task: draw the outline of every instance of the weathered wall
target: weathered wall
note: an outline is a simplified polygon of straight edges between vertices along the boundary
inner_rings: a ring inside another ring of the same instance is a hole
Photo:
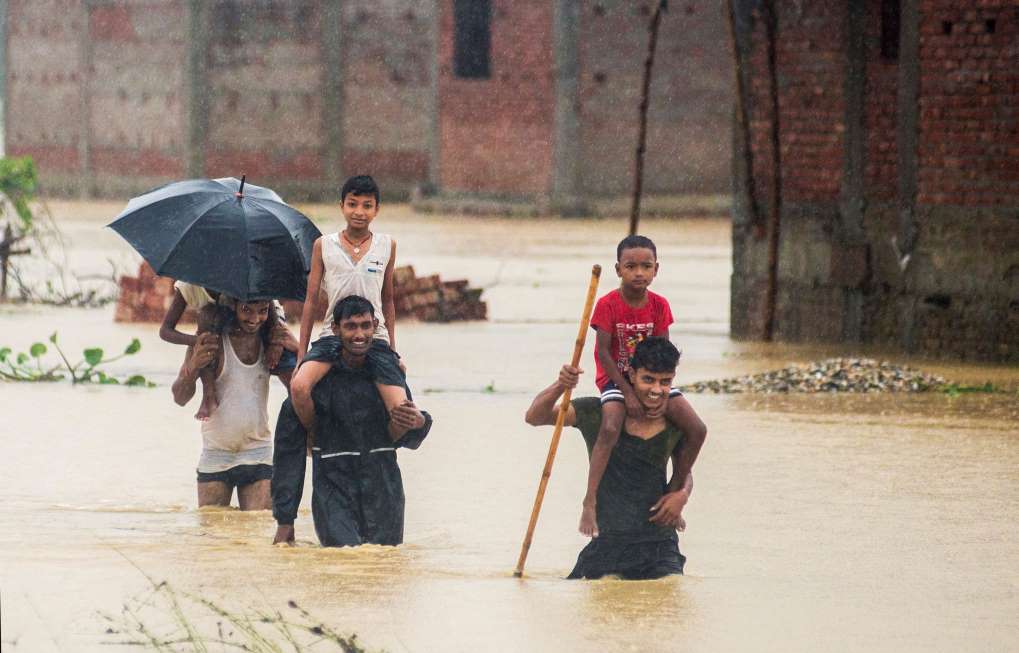
[[[644,188],[649,193],[724,193],[729,187],[731,154],[728,137],[732,113],[732,62],[723,3],[673,2],[661,19],[649,103]],[[578,106],[581,141],[581,189],[589,195],[616,195],[629,193],[632,189],[641,89],[649,37],[648,26],[655,2],[624,0],[600,0],[580,3]]]
[[[390,197],[403,195],[428,176],[434,106],[430,67],[434,57],[434,5],[403,0],[229,0],[112,0],[100,3],[77,0],[11,0],[8,4],[8,108],[6,118],[8,153],[35,156],[46,192],[115,195],[140,192],[156,184],[188,176],[247,176],[255,183],[267,184],[295,198],[333,196],[346,175],[371,171]]]
[[[881,56],[881,1],[869,0],[858,15],[862,45],[854,61],[848,3],[778,1],[778,57],[783,193],[776,337],[788,340],[857,341],[928,354],[1019,361],[1019,148],[1019,80],[1015,66],[1019,49],[1019,1],[989,0],[979,9],[960,9],[942,0],[903,0],[902,21],[915,17],[912,40],[905,28],[898,59]],[[736,202],[732,296],[732,334],[737,337],[761,336],[767,255],[766,240],[755,236],[745,200]],[[759,16],[745,36],[755,178],[761,205],[766,211],[770,169],[768,88],[763,25]],[[920,71],[913,91],[903,87],[902,65]],[[857,113],[846,88],[864,94]],[[853,61],[864,73],[859,85],[853,86]],[[909,225],[916,226],[915,247],[909,248]],[[854,160],[854,146],[862,153],[862,160]],[[745,193],[745,185],[737,184],[737,196]]]
[[[86,194],[111,188],[141,189],[182,174],[183,122],[183,99],[181,83],[184,42],[179,3],[174,0],[150,0],[130,6],[124,4],[86,5],[80,2],[14,0],[8,3],[8,104],[6,117],[8,154],[34,156],[49,191]]]
[[[67,3],[59,0],[8,0],[7,59],[6,148],[10,155],[32,155],[43,173],[51,178],[59,178],[68,183],[76,177],[81,167],[79,143],[84,117],[80,89],[84,66],[79,36],[86,26],[87,20],[82,11],[68,11]]]

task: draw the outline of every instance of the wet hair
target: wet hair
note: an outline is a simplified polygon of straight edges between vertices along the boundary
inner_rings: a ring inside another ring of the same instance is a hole
[[[623,239],[617,246],[617,261],[620,261],[623,250],[638,248],[646,248],[651,250],[657,260],[657,252],[656,247],[652,240],[646,237],[638,235],[632,235]]]
[[[380,191],[378,186],[374,179],[369,175],[359,175],[348,178],[342,187],[340,201],[343,202],[348,194],[352,194],[361,196],[366,195],[373,195],[375,199],[376,204],[380,203]]]
[[[366,299],[357,295],[350,295],[340,300],[335,306],[333,312],[333,322],[336,326],[343,320],[355,316],[367,313],[374,319],[375,315],[374,306]]]
[[[678,365],[681,353],[667,338],[651,336],[646,338],[637,344],[630,360],[630,366],[632,370],[644,369],[654,373],[673,372]]]

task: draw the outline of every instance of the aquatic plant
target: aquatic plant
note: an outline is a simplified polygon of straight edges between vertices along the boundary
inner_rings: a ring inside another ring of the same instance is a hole
[[[116,637],[109,643],[163,651],[184,651],[205,652],[211,648],[270,653],[280,653],[284,651],[337,650],[347,653],[361,653],[365,651],[355,635],[344,635],[314,617],[292,600],[286,604],[291,613],[285,614],[278,610],[243,613],[234,612],[207,598],[177,591],[166,581],[157,583],[146,574],[151,589],[126,603],[119,615],[99,614],[108,624],[105,634]]]
[[[50,351],[45,343],[39,342],[33,343],[27,352],[15,352],[9,347],[0,347],[0,378],[8,381],[29,382],[50,382],[59,381],[69,376],[73,384],[86,383],[151,387],[155,385],[143,376],[137,374],[122,379],[98,369],[100,365],[108,364],[127,356],[136,354],[141,348],[141,342],[135,337],[122,353],[106,358],[104,349],[96,347],[83,349],[81,360],[72,364],[58,343],[58,335],[55,331],[48,339],[61,360],[56,363],[43,363],[43,357]]]

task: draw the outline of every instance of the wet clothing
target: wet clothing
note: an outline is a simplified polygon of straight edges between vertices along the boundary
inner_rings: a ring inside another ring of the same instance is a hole
[[[272,466],[268,464],[242,464],[223,471],[211,473],[197,472],[197,482],[201,483],[208,482],[222,482],[232,487],[242,487],[261,480],[270,480],[272,476]]]
[[[364,245],[370,249],[355,263],[341,245],[339,232],[321,236],[321,248],[324,271],[322,282],[329,301],[324,325],[319,337],[331,336],[333,323],[332,318],[334,308],[341,299],[351,295],[358,295],[368,300],[373,305],[376,318],[380,321],[373,338],[389,343],[389,337],[382,308],[382,289],[386,269],[389,264],[392,252],[392,237],[386,234],[374,233],[371,237],[371,242]]]
[[[426,412],[424,427],[410,431],[394,444],[387,433],[388,414],[367,368],[350,368],[341,359],[316,385],[312,392],[317,420],[316,442],[312,452],[312,512],[316,532],[322,546],[352,546],[368,543],[394,545],[402,543],[405,499],[400,470],[397,461],[397,448],[416,449],[427,435],[433,422]],[[273,513],[278,525],[291,525],[295,520],[303,491],[306,463],[306,433],[288,399],[284,403],[279,416],[275,437],[274,472],[272,487]]]
[[[664,336],[673,319],[670,306],[665,298],[647,290],[647,301],[642,308],[633,308],[626,303],[619,290],[615,289],[600,298],[595,306],[590,323],[593,329],[606,332],[612,335],[610,350],[620,372],[624,374],[629,370],[629,361],[632,356],[637,343],[649,336]],[[600,391],[610,382],[610,378],[602,366],[601,361],[595,351],[596,377],[596,384]]]
[[[399,365],[399,356],[389,346],[388,342],[375,338],[366,356],[366,369],[373,380],[381,385],[404,386],[405,376]],[[316,360],[334,363],[339,360],[342,347],[340,337],[333,335],[328,335],[320,338],[313,343],[303,361]]]
[[[269,381],[269,372],[264,361],[264,350],[259,339],[259,355],[256,361],[250,365],[242,362],[235,353],[230,336],[225,334],[221,336],[223,367],[216,381],[219,404],[207,420],[201,423],[203,450],[198,466],[198,472],[209,473],[224,471],[241,464],[268,464],[272,462],[271,445],[271,432],[268,425],[267,408]]]
[[[649,579],[683,572],[685,557],[679,552],[677,531],[671,527],[657,525],[649,521],[650,509],[666,491],[666,466],[674,450],[683,445],[683,433],[667,422],[665,429],[649,439],[642,439],[628,434],[624,427],[617,445],[612,451],[604,474],[598,488],[596,514],[599,533],[579,554],[576,565],[568,578],[599,578],[605,575],[618,575],[627,579]],[[601,405],[599,397],[583,397],[572,401],[576,416],[576,427],[583,435],[590,455],[596,442],[601,420]]]

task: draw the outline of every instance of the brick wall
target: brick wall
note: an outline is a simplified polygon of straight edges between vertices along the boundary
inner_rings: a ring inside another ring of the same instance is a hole
[[[554,96],[551,3],[546,0],[492,0],[490,75],[489,79],[463,79],[455,77],[453,63],[454,41],[453,0],[441,0],[439,66],[440,157],[441,186],[446,190],[518,195],[549,192],[551,188]]]
[[[919,202],[933,205],[996,206],[1019,204],[1019,3],[1014,0],[987,0],[977,3],[956,3],[943,0],[926,0],[922,5],[920,29],[921,97],[919,188]]]
[[[845,240],[847,127],[844,89],[847,61],[845,3],[779,1],[778,69],[780,93],[783,201],[776,336],[783,340],[837,342],[853,337],[862,342],[929,355],[1019,361],[1019,158],[1017,122],[1019,33],[1019,0],[985,0],[976,8],[961,8],[944,0],[919,0],[919,90],[916,161],[917,196],[899,198],[898,78],[901,59],[882,55],[881,0],[868,0],[863,21],[865,85],[861,135],[863,151],[863,241]],[[731,331],[735,337],[757,337],[760,333],[766,273],[766,242],[744,227],[748,216],[736,215]],[[755,179],[763,208],[770,176],[768,88],[763,25],[758,17],[748,35],[752,142],[756,169]],[[890,242],[902,242],[899,206],[914,206],[918,237],[907,266],[903,270]]]

